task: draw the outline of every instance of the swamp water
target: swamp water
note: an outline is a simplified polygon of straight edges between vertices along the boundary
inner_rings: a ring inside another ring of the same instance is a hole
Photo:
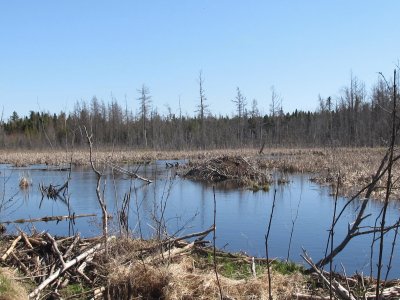
[[[285,260],[288,253],[289,240],[293,222],[295,223],[289,258],[291,260],[302,263],[300,256],[303,246],[315,262],[324,256],[330,226],[334,207],[334,200],[328,188],[322,187],[310,181],[310,175],[300,174],[289,176],[290,183],[283,185],[272,185],[269,192],[229,189],[219,186],[214,190],[217,206],[217,247],[229,251],[237,252],[241,251],[254,256],[265,257],[265,235],[271,211],[274,194],[276,189],[276,202],[269,240],[269,256]],[[157,221],[162,214],[169,234],[183,235],[208,229],[213,224],[214,195],[212,186],[175,176],[175,169],[165,169],[166,161],[159,161],[155,164],[146,166],[124,165],[123,167],[155,181],[149,185],[137,179],[133,181],[125,175],[113,173],[108,169],[105,173],[106,184],[102,185],[109,213],[113,216],[110,226],[110,232],[119,233],[118,216],[125,195],[130,193],[128,226],[134,236],[150,237],[156,235]],[[61,186],[67,179],[69,171],[45,170],[47,166],[32,166],[25,168],[14,168],[9,165],[0,165],[0,215],[1,221],[68,215],[69,210],[77,215],[95,213],[97,217],[76,219],[73,224],[69,221],[14,224],[8,226],[9,233],[19,228],[29,232],[33,227],[38,231],[48,230],[52,235],[69,235],[77,232],[86,237],[101,234],[101,212],[96,195],[96,177],[89,167],[73,167],[68,192],[69,204],[59,199],[43,199],[38,184]],[[334,260],[335,271],[342,272],[342,263],[348,275],[357,271],[369,276],[371,267],[370,260],[372,235],[365,235],[354,238]],[[354,221],[360,205],[359,201],[349,205],[335,229],[334,243],[340,242],[347,232],[348,224]],[[364,226],[372,226],[382,207],[380,202],[370,201],[365,214],[372,214],[365,222]],[[396,246],[389,278],[400,278],[400,247]],[[394,224],[399,217],[400,202],[390,203],[387,217],[387,224]],[[394,234],[391,232],[385,236],[384,275],[389,258]],[[22,176],[28,177],[32,184],[27,190],[20,190],[19,181]],[[378,247],[376,241],[372,266],[375,275]],[[338,212],[345,205],[346,199],[338,198]],[[206,239],[211,240],[213,236],[209,235]]]

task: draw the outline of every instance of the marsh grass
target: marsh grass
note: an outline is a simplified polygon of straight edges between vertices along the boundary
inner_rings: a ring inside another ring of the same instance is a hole
[[[112,299],[166,299],[170,300],[187,299],[218,299],[219,291],[214,272],[212,255],[206,255],[195,252],[162,261],[144,264],[141,258],[144,252],[138,250],[153,248],[158,241],[149,241],[126,239],[121,239],[111,245],[112,259],[105,264],[104,271],[109,285],[108,292]],[[268,293],[268,284],[266,278],[266,264],[256,263],[257,278],[253,277],[249,262],[242,259],[237,260],[223,257],[218,257],[218,270],[221,286],[225,296],[237,299],[264,299]],[[303,284],[307,281],[306,276],[295,270],[285,275],[272,270],[272,279],[274,299],[291,299],[292,295],[303,290]]]
[[[17,282],[13,279],[15,276],[13,272],[6,268],[0,268],[0,300],[19,300],[28,299],[28,297],[25,289],[21,284]]]

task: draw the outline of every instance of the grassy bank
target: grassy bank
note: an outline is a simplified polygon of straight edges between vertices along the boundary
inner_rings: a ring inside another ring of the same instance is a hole
[[[101,246],[94,253],[63,272],[38,294],[34,294],[37,287],[63,267],[87,251],[101,244],[101,238],[81,239],[74,237],[53,239],[46,234],[37,234],[21,237],[15,242],[18,236],[4,236],[0,243],[0,251],[2,255],[14,245],[8,256],[1,260],[1,265],[11,267],[15,272],[0,270],[0,300],[26,299],[29,293],[32,299],[90,299],[94,298],[99,299],[159,299],[219,299],[220,287],[226,299],[266,299],[268,294],[267,265],[265,259],[255,259],[255,273],[251,272],[252,259],[246,255],[228,253],[217,251],[215,259],[219,283],[216,278],[212,248],[181,241],[168,243],[152,240],[147,241],[121,237],[108,242],[108,256]],[[271,289],[275,299],[291,299],[295,294],[307,291],[307,282],[310,277],[301,273],[303,269],[297,265],[274,261],[272,265],[272,281]],[[61,261],[59,252],[63,254],[64,261]]]

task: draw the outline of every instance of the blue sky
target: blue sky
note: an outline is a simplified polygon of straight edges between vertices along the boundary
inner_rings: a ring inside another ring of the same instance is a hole
[[[98,0],[38,1],[2,0],[0,5],[0,107],[4,112],[2,117],[6,120],[15,109],[21,116],[32,110],[56,112],[70,111],[78,100],[89,101],[94,95],[108,103],[113,95],[125,108],[125,103],[134,111],[138,109],[137,90],[143,83],[149,87],[153,102],[160,113],[166,113],[166,103],[174,110],[178,110],[178,100],[180,96],[183,113],[193,115],[199,100],[198,89],[198,74],[201,69],[204,76],[204,86],[210,110],[215,114],[231,115],[234,111],[234,99],[237,85],[250,102],[257,98],[261,112],[268,113],[272,84],[282,97],[284,111],[316,109],[318,96],[338,98],[342,87],[348,84],[351,72],[364,82],[369,89],[377,79],[377,71],[390,75],[400,57],[399,21],[400,1],[339,0],[335,1],[312,0],[296,1],[197,1],[191,0],[171,1],[104,1]]]

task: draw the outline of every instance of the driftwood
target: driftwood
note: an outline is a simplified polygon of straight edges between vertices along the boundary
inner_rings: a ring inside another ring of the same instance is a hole
[[[29,249],[33,249],[32,243],[30,242],[28,237],[27,236],[23,231],[19,230],[20,232],[20,234],[25,243]]]
[[[303,255],[300,256],[305,260],[305,261],[319,276],[327,286],[331,285],[332,289],[332,290],[340,299],[347,300],[356,300],[356,298],[345,288],[338,282],[336,280],[332,280],[331,282],[327,279],[322,271],[313,263],[311,259],[308,255],[304,249],[303,251]]]
[[[1,258],[2,261],[5,261],[10,254],[11,254],[18,242],[21,238],[21,235],[17,236],[17,238],[15,238],[11,245],[6,252]]]
[[[182,248],[174,248],[170,250],[168,250],[156,256],[151,256],[144,260],[145,263],[149,263],[165,259],[165,258],[172,259],[175,257],[184,253],[186,253],[192,249],[194,245],[194,242],[191,243]]]
[[[328,296],[323,296],[311,295],[299,293],[297,293],[293,295],[294,298],[298,300],[330,300],[330,297]]]
[[[392,287],[383,289],[382,293],[381,294],[381,298],[379,299],[400,299],[400,286],[396,286]],[[366,298],[367,300],[371,300],[376,299],[376,294],[375,292],[373,293],[368,293],[366,294]]]
[[[106,164],[114,170],[118,171],[120,173],[127,175],[132,178],[137,179],[139,179],[147,183],[152,183],[153,181],[141,176],[134,172],[132,172],[121,167],[109,161],[105,161]]]
[[[198,237],[195,242],[196,243],[203,240],[208,234],[214,230],[213,226],[208,229],[204,231],[190,234],[181,237],[173,238],[162,241],[154,246],[139,249],[138,251],[142,252],[143,251],[148,251],[169,244],[171,245],[179,242],[185,240],[195,237]]]
[[[56,221],[58,222],[64,220],[69,220],[67,219],[73,220],[79,218],[96,216],[96,214],[84,214],[78,215],[72,214],[74,215],[62,216],[48,216],[40,218],[26,219],[16,219],[18,220],[0,222],[0,224],[22,223],[42,222]]]

